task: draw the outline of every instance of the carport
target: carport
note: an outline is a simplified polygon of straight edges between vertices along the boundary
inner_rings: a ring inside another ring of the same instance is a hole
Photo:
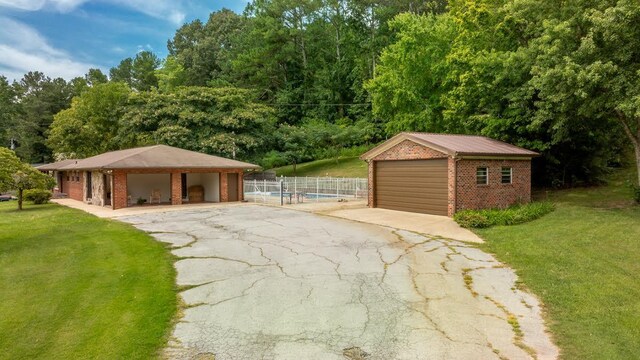
[[[259,166],[244,162],[163,145],[143,147],[109,152],[85,159],[75,161],[56,168],[63,179],[70,179],[67,186],[70,198],[99,206],[110,206],[113,210],[131,206],[157,204],[170,204],[175,205],[187,203],[243,201],[242,184],[244,170],[260,168]]]

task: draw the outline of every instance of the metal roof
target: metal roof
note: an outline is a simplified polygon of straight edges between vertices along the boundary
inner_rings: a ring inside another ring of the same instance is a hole
[[[444,153],[454,157],[466,156],[507,157],[518,157],[531,158],[539,155],[538,153],[510,144],[483,136],[473,135],[445,134],[424,133],[416,132],[404,132],[397,135],[385,142],[362,155],[361,159],[370,159],[374,157],[405,140],[409,140]]]
[[[71,164],[74,164],[79,160],[75,159],[68,159],[66,160],[62,160],[57,162],[45,164],[38,166],[34,167],[37,169],[43,171],[52,171],[60,169],[60,168]]]
[[[80,160],[52,169],[51,166],[56,164],[48,164],[50,170],[87,170],[110,169],[140,169],[149,168],[172,169],[215,168],[252,169],[259,168],[258,165],[192,151],[182,149],[165,145],[155,145],[149,146],[109,152]]]

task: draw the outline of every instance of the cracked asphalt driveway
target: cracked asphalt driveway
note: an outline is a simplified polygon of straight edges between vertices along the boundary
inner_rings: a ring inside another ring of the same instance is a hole
[[[545,330],[539,303],[535,297],[517,288],[515,273],[489,255],[466,243],[372,225],[368,225],[304,212],[263,206],[249,205],[157,213],[119,218],[151,233],[156,239],[173,245],[172,251],[179,259],[176,263],[178,285],[185,289],[180,294],[184,302],[182,317],[176,325],[166,355],[172,358],[204,358],[213,355],[216,360],[235,359],[550,359],[558,357],[558,351]]]

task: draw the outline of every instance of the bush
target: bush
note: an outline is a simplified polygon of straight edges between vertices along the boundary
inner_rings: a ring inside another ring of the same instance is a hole
[[[51,191],[47,190],[39,189],[30,189],[24,191],[23,196],[24,200],[31,201],[35,204],[46,204],[51,199],[52,195]]]
[[[636,204],[640,204],[640,186],[633,186],[632,189],[632,196]]]
[[[549,213],[554,210],[554,205],[548,202],[536,202],[522,205],[517,205],[504,209],[465,210],[459,212],[454,215],[454,220],[463,227],[468,228],[484,228],[496,225],[515,225],[531,221],[539,218]]]
[[[462,210],[464,211],[457,212],[454,216],[454,220],[463,227],[468,228],[485,228],[491,226],[490,222],[486,216],[479,212],[474,210]]]

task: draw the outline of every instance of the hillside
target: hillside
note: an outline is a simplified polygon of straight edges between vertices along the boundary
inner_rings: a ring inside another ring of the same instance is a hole
[[[363,178],[367,177],[367,163],[361,160],[357,157],[345,157],[343,158],[318,160],[297,165],[295,173],[292,165],[285,166],[273,169],[278,176],[318,176],[341,177],[356,177]]]

